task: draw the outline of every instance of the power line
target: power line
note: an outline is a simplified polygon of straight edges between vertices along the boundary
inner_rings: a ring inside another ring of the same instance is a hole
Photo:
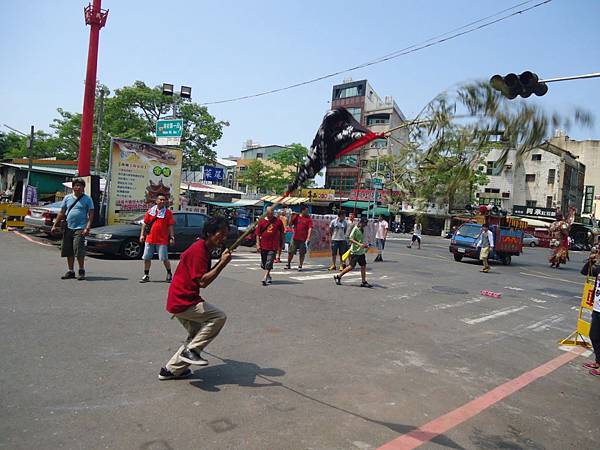
[[[533,0],[528,0],[498,12],[486,17],[472,22],[421,42],[358,65],[342,70],[290,85],[257,93],[228,99],[202,103],[203,106],[234,102],[267,95],[284,91],[310,84],[363,68],[378,64],[446,42],[490,26],[513,17],[517,15],[522,14],[551,2],[553,0],[545,0],[523,9],[508,14],[496,19],[471,28],[475,24],[480,23],[504,13],[532,2]],[[469,28],[464,31],[457,31]]]

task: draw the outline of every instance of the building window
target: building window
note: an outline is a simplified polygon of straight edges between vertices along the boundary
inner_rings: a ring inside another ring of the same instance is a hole
[[[257,153],[256,156],[257,159],[262,159],[263,157],[263,153]]]
[[[496,188],[485,188],[485,192],[488,193],[500,193],[500,189]]]
[[[536,207],[537,201],[535,200],[527,200],[526,203],[526,207]]]
[[[553,198],[552,196],[547,196],[546,201],[546,208],[552,208]]]
[[[346,108],[352,115],[355,119],[356,120],[360,123],[361,119],[361,112],[362,112],[361,108],[353,107],[349,107],[347,108]]]
[[[354,86],[352,87],[351,87],[336,89],[335,96],[336,99],[341,99],[359,96],[365,95],[362,91],[362,86]]]
[[[552,184],[555,182],[556,170],[557,169],[549,169],[548,174],[548,184]]]
[[[486,166],[486,174],[488,175],[497,176],[501,174],[502,168],[497,166],[496,161],[487,161]]]
[[[503,192],[502,194],[502,198],[510,198],[510,192]]]
[[[536,175],[534,174],[526,174],[525,179],[526,182],[534,182],[536,178]]]
[[[385,139],[376,139],[371,143],[370,148],[382,149],[387,147],[387,140]]]
[[[357,177],[332,177],[329,182],[330,189],[333,189],[337,191],[348,192],[357,187]]]
[[[367,126],[389,124],[390,120],[390,114],[373,114],[375,115],[368,116],[367,119]]]
[[[532,157],[532,161],[541,161],[542,159],[542,155],[540,154],[533,154]]]

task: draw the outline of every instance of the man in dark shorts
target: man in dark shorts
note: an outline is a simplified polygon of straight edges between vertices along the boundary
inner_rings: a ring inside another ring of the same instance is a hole
[[[182,254],[169,289],[166,309],[177,318],[188,333],[186,341],[171,358],[165,367],[161,368],[158,378],[164,380],[183,378],[191,374],[189,365],[208,366],[208,361],[201,356],[201,352],[219,333],[226,321],[225,313],[207,302],[201,297],[199,291],[207,287],[212,283],[231,260],[231,254],[229,250],[225,249],[216,265],[211,268],[211,253],[215,250],[223,247],[228,235],[228,223],[224,217],[210,217],[204,227],[204,239],[198,240],[193,244]]]
[[[279,218],[274,216],[274,208],[269,206],[266,210],[266,216],[259,221],[256,230],[256,247],[261,255],[261,267],[265,272],[261,285],[265,286],[272,283],[272,279],[270,273],[273,268],[273,264],[278,250],[282,247],[285,231],[283,223]]]
[[[94,205],[92,199],[84,193],[85,185],[85,181],[80,178],[75,178],[72,182],[73,194],[66,195],[63,201],[59,212],[51,230],[52,235],[57,232],[57,228],[65,218],[67,226],[64,231],[61,247],[61,257],[67,257],[68,271],[60,278],[65,279],[71,279],[76,278],[79,280],[85,280],[85,269],[84,265],[86,252],[85,243],[85,238],[89,233],[94,217]],[[76,256],[79,268],[77,278],[75,274],[74,265],[75,258]]]
[[[291,262],[296,252],[299,252],[299,260],[298,271],[303,271],[303,265],[307,250],[307,245],[310,241],[313,226],[313,222],[308,213],[308,206],[302,205],[300,214],[292,217],[290,224],[294,229],[294,231],[288,253],[288,262],[284,269],[291,269]]]
[[[357,263],[360,267],[362,280],[361,287],[373,287],[366,281],[366,253],[369,246],[368,244],[364,242],[364,227],[368,224],[368,220],[366,217],[362,217],[357,225],[353,229],[349,236],[349,240],[351,244],[350,255],[350,264],[338,275],[334,275],[334,280],[337,285],[341,285],[341,280],[344,275],[354,269]]]

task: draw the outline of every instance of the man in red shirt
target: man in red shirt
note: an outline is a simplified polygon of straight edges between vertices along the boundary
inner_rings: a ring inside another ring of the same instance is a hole
[[[190,375],[189,365],[208,366],[208,361],[201,356],[201,352],[219,333],[226,321],[226,314],[214,306],[204,301],[199,292],[201,288],[206,288],[212,283],[231,260],[231,254],[229,250],[225,249],[216,265],[211,269],[211,254],[213,250],[223,248],[228,234],[228,222],[222,217],[211,217],[204,226],[204,239],[198,240],[182,253],[168,293],[166,310],[174,315],[188,332],[188,336],[185,342],[161,370],[158,376],[159,380],[165,380],[182,378]]]
[[[308,206],[302,205],[300,215],[294,215],[289,223],[294,229],[292,240],[288,253],[288,262],[284,269],[291,269],[291,263],[294,256],[297,251],[300,253],[298,271],[302,271],[304,261],[307,250],[307,245],[310,241],[313,226],[313,222],[308,213]]]
[[[144,274],[140,281],[142,283],[150,282],[149,272],[154,253],[157,252],[160,260],[164,263],[167,273],[166,281],[171,283],[172,277],[171,266],[168,257],[168,246],[173,245],[175,241],[174,228],[174,218],[172,213],[166,206],[167,202],[166,197],[161,194],[156,198],[156,205],[151,208],[146,212],[142,225],[139,239],[140,243],[145,244],[143,256],[144,264]]]
[[[256,248],[261,254],[261,267],[265,272],[261,285],[265,286],[272,283],[270,272],[273,268],[273,264],[277,251],[283,246],[283,242],[285,231],[283,223],[279,218],[274,216],[274,207],[267,207],[265,217],[260,220],[256,228]]]

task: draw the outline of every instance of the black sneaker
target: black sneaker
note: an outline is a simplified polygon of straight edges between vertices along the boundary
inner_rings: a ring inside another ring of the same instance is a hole
[[[267,281],[263,279],[261,282],[262,286],[267,286]]]
[[[180,357],[181,360],[190,364],[204,366],[208,365],[208,361],[201,357],[200,353],[195,351],[192,349],[186,349],[181,352]]]
[[[150,279],[149,275],[143,275],[143,277],[138,281],[141,283],[146,283],[150,281]]]
[[[170,371],[163,367],[160,370],[158,377],[159,380],[163,380],[182,379],[187,377],[191,375],[191,373],[192,373],[190,369],[185,369],[181,374],[177,375],[174,374]]]
[[[302,266],[298,266],[298,272],[302,272],[303,270]]]
[[[266,280],[268,284],[272,284],[272,278],[270,275],[266,278],[268,279]]]
[[[76,278],[75,273],[74,271],[67,271],[62,277],[61,275],[61,279],[65,280],[66,279],[72,279]]]
[[[368,288],[372,288],[373,286],[366,281],[362,281],[360,286],[363,287]]]
[[[291,266],[290,264],[286,264],[284,267],[285,270],[291,270]]]
[[[166,280],[167,283],[171,283],[172,281],[172,275],[171,273],[167,273]]]
[[[334,278],[334,280],[337,285],[341,285],[341,277],[338,275],[334,275],[333,280]]]
[[[79,270],[78,273],[77,280],[85,280],[85,270]]]

